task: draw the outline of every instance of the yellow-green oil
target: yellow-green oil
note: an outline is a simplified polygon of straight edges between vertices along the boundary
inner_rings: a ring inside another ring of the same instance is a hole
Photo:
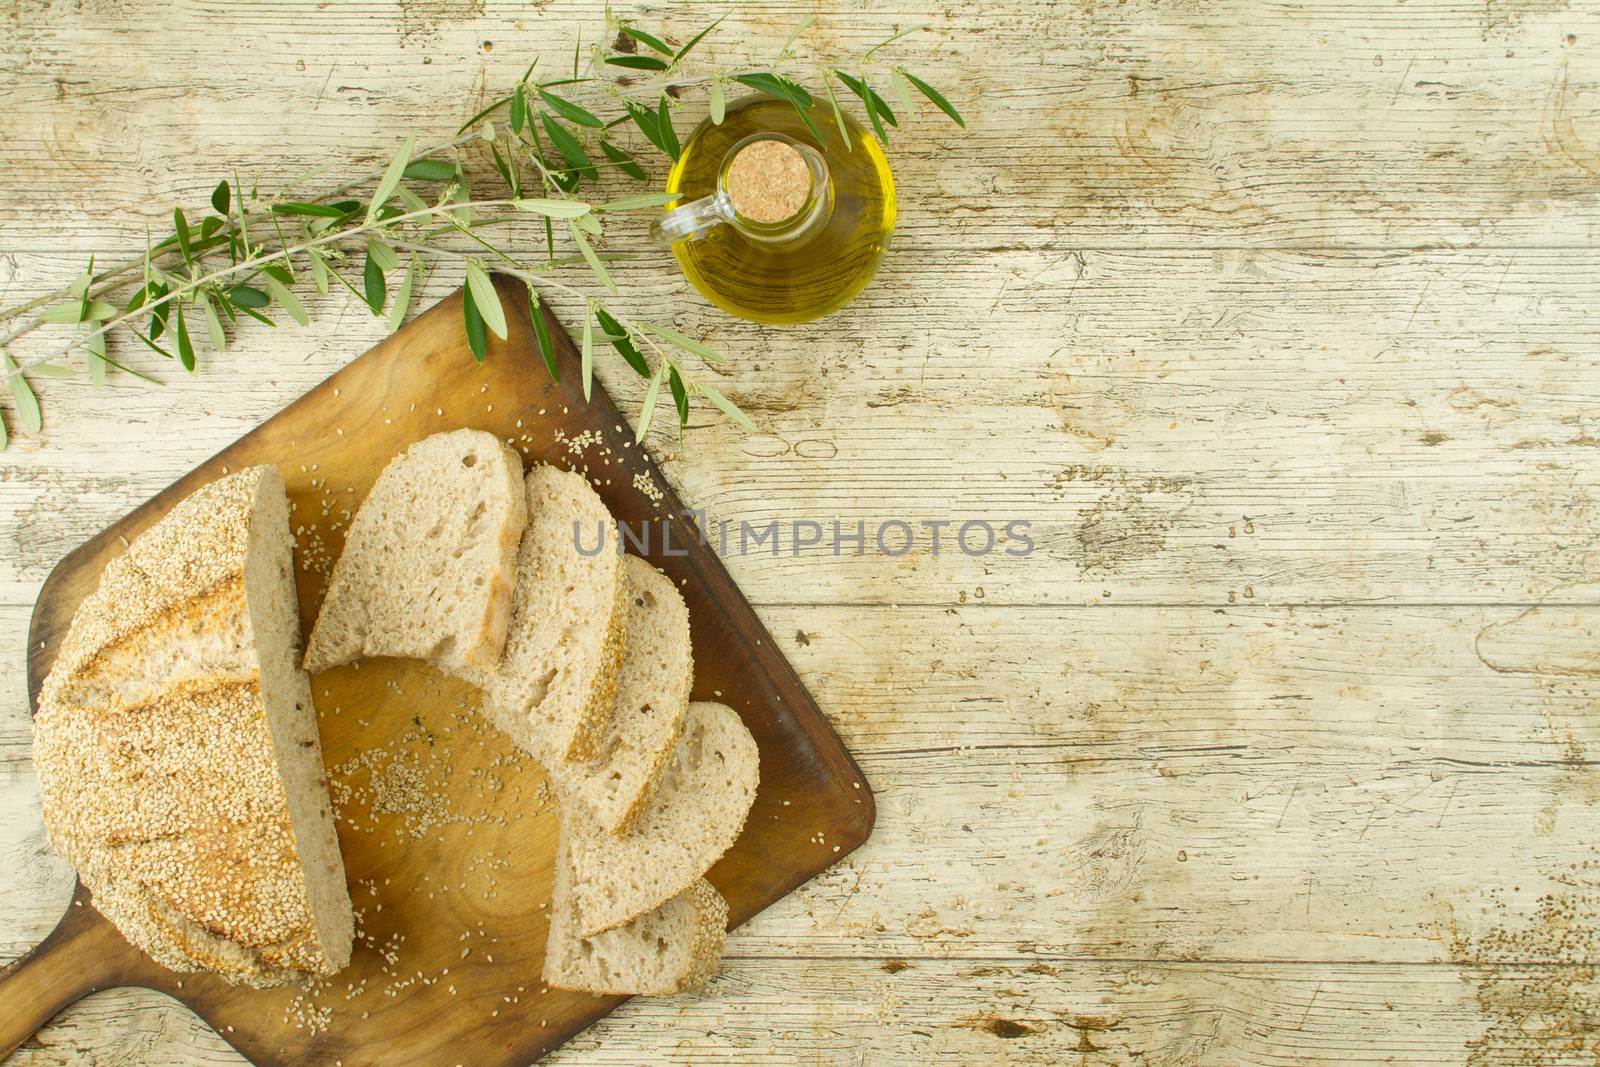
[[[785,324],[813,320],[839,308],[866,288],[888,248],[896,214],[892,175],[879,142],[848,116],[844,120],[849,136],[848,149],[829,106],[816,107],[809,113],[823,138],[820,144],[788,103],[764,97],[750,97],[729,106],[721,124],[703,123],[684,147],[666,182],[666,192],[681,195],[673,206],[714,194],[726,152],[753,132],[779,132],[820,150],[827,163],[834,202],[830,218],[818,231],[793,244],[770,244],[750,240],[730,225],[715,226],[698,239],[677,241],[672,249],[687,278],[713,303],[734,315],[764,323]]]

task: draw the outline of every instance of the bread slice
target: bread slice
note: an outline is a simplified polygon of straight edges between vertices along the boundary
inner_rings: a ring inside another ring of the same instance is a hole
[[[707,881],[697,878],[689,888],[655,909],[623,925],[586,939],[575,936],[570,861],[564,843],[558,851],[554,892],[543,972],[544,981],[555,987],[608,995],[668,995],[698,987],[716,971],[725,939],[728,916],[727,903]]]
[[[449,674],[469,669],[491,670],[499,664],[507,630],[517,548],[527,520],[520,459],[516,452],[485,431],[463,429],[434,435],[413,444],[385,467],[352,521],[343,551],[333,569],[327,593],[306,647],[305,668],[316,673],[362,657],[385,656],[425,659]]]
[[[617,837],[579,817],[565,821],[572,871],[574,928],[578,937],[589,938],[653,910],[694,884],[737,839],[754,799],[759,778],[759,755],[754,740],[735,711],[716,703],[691,703],[682,737],[664,769],[656,793],[629,834]],[[555,784],[564,812],[578,811],[557,778]]]
[[[584,548],[597,542],[597,526],[608,526],[612,520],[602,501],[582,476],[543,464],[532,468],[525,478],[527,525],[518,554],[510,625],[502,661],[496,671],[460,671],[462,677],[483,690],[482,710],[549,768],[571,760],[595,758],[602,749],[625,638],[627,585],[622,557],[609,548],[585,554]]]
[[[55,848],[76,867],[98,908],[137,946],[170,969],[214,971],[233,981],[266,986],[339,971],[351,957],[353,919],[328,793],[309,679],[298,667],[299,620],[287,502],[278,471],[267,465],[242,471],[198,489],[106,566],[98,588],[81,603],[43,688],[34,733],[45,826]]]
[[[606,724],[598,755],[593,760],[564,763],[550,762],[547,754],[539,754],[571,802],[575,800],[595,824],[610,833],[623,833],[632,827],[654,793],[663,768],[682,734],[692,678],[692,658],[687,608],[670,579],[644,560],[629,555],[623,562],[627,586],[625,631],[628,637],[621,657],[614,703]]]

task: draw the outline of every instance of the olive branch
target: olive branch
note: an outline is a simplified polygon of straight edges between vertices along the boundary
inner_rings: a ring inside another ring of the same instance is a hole
[[[574,47],[570,75],[535,80],[537,57],[512,89],[469,118],[450,140],[421,148],[410,135],[386,166],[313,195],[295,198],[304,178],[276,198],[224,178],[195,224],[181,207],[173,209],[171,233],[148,241],[143,256],[97,272],[94,257],[71,285],[0,311],[0,361],[21,427],[34,434],[43,430],[42,408],[29,377],[75,377],[66,360],[79,356],[94,385],[116,372],[158,385],[160,381],[112,357],[108,339],[125,336],[193,373],[200,364],[197,338],[219,353],[245,318],[276,326],[275,314],[307,326],[311,317],[295,290],[308,279],[320,295],[339,285],[394,330],[403,325],[429,264],[459,263],[464,277],[463,324],[471,353],[481,362],[487,355],[489,334],[505,339],[509,327],[490,269],[526,282],[537,345],[551,378],[558,378],[554,349],[540,308],[542,289],[584,301],[580,351],[584,399],[591,395],[595,347],[607,346],[648,383],[635,430],[641,442],[651,425],[665,384],[682,433],[694,398],[706,401],[747,430],[754,425],[734,403],[693,373],[691,363],[720,364],[727,358],[710,346],[668,327],[615,312],[605,300],[619,292],[606,264],[619,256],[604,249],[605,219],[615,213],[658,209],[676,198],[663,192],[579,197],[585,185],[601,186],[613,172],[642,183],[648,175],[615,132],[628,124],[672,161],[682,153],[672,114],[690,87],[704,87],[710,119],[722,123],[728,91],[737,85],[788,103],[820,142],[819,117],[835,121],[848,147],[840,96],[860,107],[881,142],[914,110],[913,91],[963,127],[966,121],[941,93],[903,67],[875,64],[876,53],[924,26],[911,26],[876,44],[851,63],[810,67],[821,94],[806,89],[792,47],[813,21],[809,16],[796,25],[768,65],[688,69],[684,62],[721,22],[720,17],[679,46],[631,24],[607,20],[608,46]],[[543,228],[545,256],[521,260],[484,233],[531,218]],[[483,145],[505,194],[475,199],[462,163],[463,150]],[[68,343],[18,362],[10,352],[15,343],[50,323],[80,326]],[[585,268],[604,296],[551,277],[568,268]],[[887,87],[901,112],[892,109],[873,83]],[[10,437],[0,418],[0,449]]]

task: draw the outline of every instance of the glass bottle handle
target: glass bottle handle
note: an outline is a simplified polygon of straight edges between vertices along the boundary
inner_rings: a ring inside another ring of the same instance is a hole
[[[714,194],[679,206],[661,214],[651,224],[651,236],[658,245],[669,247],[681,240],[697,239],[716,226],[734,221],[734,212],[726,193],[720,190]]]

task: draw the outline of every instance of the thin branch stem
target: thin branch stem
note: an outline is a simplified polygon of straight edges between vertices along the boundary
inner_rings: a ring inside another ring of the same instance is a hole
[[[93,338],[104,334],[132,319],[140,317],[203,286],[248,271],[253,273],[261,267],[320,246],[332,244],[416,218],[430,217],[464,209],[513,206],[514,201],[509,198],[459,203],[451,203],[412,212],[352,228],[336,230],[322,236],[243,261],[178,286],[163,296],[106,321],[89,333],[78,336],[69,344],[48,354],[30,360],[5,374],[5,381],[31,367],[69,354]]]

